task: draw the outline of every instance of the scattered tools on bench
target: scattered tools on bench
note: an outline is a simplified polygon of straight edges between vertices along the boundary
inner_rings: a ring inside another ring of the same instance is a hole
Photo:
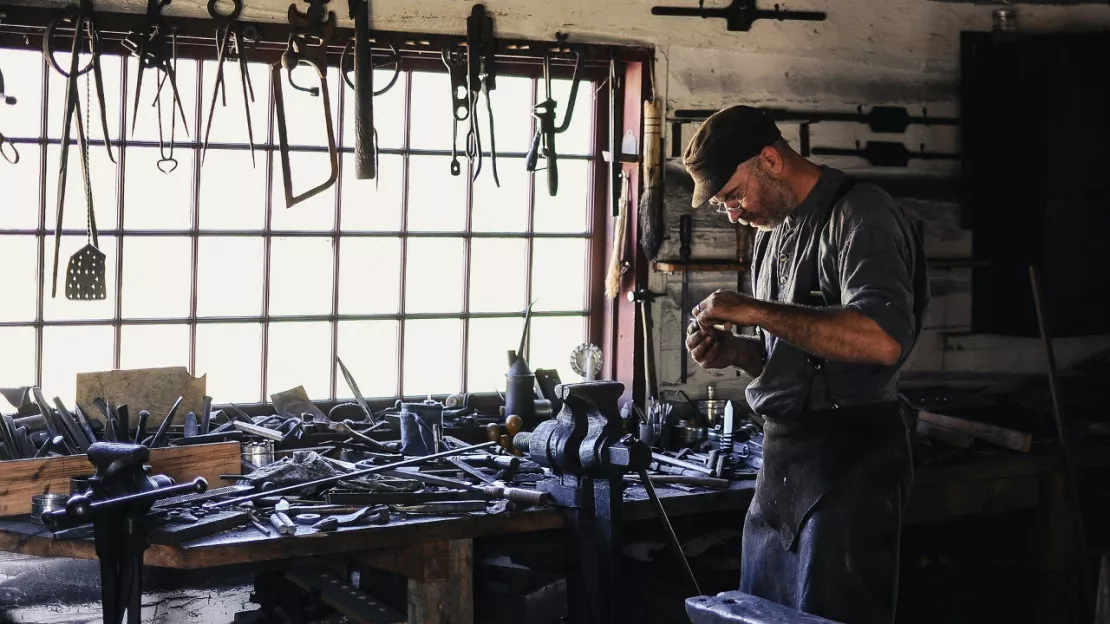
[[[336,15],[326,8],[327,0],[309,0],[308,12],[302,13],[295,4],[290,4],[288,10],[288,21],[290,29],[286,50],[282,54],[280,63],[273,64],[271,75],[286,205],[290,208],[330,188],[339,177],[339,162],[334,129],[331,115],[330,96],[327,80],[327,48],[336,30]],[[285,102],[281,75],[283,68],[287,73],[290,86],[314,97],[321,97],[322,111],[326,127],[330,172],[328,178],[298,195],[293,193]],[[302,65],[310,66],[315,70],[319,83],[318,87],[302,87],[293,80],[293,70]]]
[[[557,155],[554,138],[568,129],[571,121],[580,80],[580,72],[582,61],[581,55],[578,51],[569,49],[566,44],[566,35],[557,32],[557,45],[543,57],[544,100],[535,105],[533,114],[538,123],[538,128],[526,157],[526,171],[534,173],[537,169],[539,159],[544,158],[546,162],[548,194],[556,197],[558,190]],[[563,120],[560,124],[556,125],[556,112],[557,102],[552,98],[551,73],[552,54],[558,51],[573,53],[575,62],[570,91]]]
[[[217,95],[222,95],[222,105],[226,106],[225,62],[229,59],[238,61],[242,88],[245,117],[252,166],[256,166],[254,139],[250,106],[255,100],[253,88],[248,70],[248,56],[257,44],[261,36],[257,27],[239,22],[238,18],[242,10],[242,0],[232,0],[232,10],[227,14],[221,14],[217,9],[218,0],[208,0],[207,11],[216,23],[216,32],[217,62],[216,75],[209,107],[208,118],[201,153],[201,162],[203,166],[209,143],[209,138],[213,122]]]

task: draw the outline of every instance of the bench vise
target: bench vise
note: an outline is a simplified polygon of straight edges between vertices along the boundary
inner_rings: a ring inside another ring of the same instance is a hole
[[[205,491],[208,483],[202,478],[177,485],[166,475],[150,475],[150,448],[136,444],[104,442],[92,444],[87,451],[87,458],[96,468],[96,473],[88,479],[88,491],[75,493],[68,499],[65,507],[43,515],[44,522],[54,530],[92,522],[96,553],[100,562],[103,621],[107,624],[120,624],[126,613],[129,624],[141,623],[142,569],[153,504],[160,499]]]
[[[594,624],[608,624],[622,621],[624,610],[619,597],[623,594],[621,584],[623,475],[645,471],[651,461],[651,449],[633,436],[624,434],[617,402],[624,390],[623,384],[611,380],[558,385],[555,390],[563,406],[555,419],[542,422],[531,432],[520,432],[513,439],[513,446],[535,462],[551,470],[553,477],[538,482],[535,489],[551,493],[554,504],[564,508],[567,515],[566,537],[568,609],[570,621]]]

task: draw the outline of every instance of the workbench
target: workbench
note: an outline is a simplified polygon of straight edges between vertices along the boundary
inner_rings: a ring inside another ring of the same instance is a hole
[[[146,551],[145,565],[169,568],[193,569],[282,560],[293,562],[330,560],[357,562],[396,573],[408,578],[408,621],[430,624],[472,622],[474,617],[472,576],[474,540],[481,537],[555,530],[564,526],[564,514],[556,508],[534,508],[495,514],[478,513],[456,516],[410,516],[385,525],[352,528],[330,533],[310,533],[302,526],[297,536],[267,537],[248,527],[174,546],[154,544]],[[931,522],[946,518],[971,515],[991,515],[1035,507],[1044,520],[1047,540],[1065,539],[1070,526],[1064,502],[1062,473],[1058,453],[1035,449],[1030,455],[1005,452],[977,454],[959,463],[921,467],[916,471],[915,488],[905,519],[907,524]],[[47,528],[29,523],[24,516],[0,520],[0,550],[36,556],[96,559],[92,540],[55,540]],[[656,486],[669,516],[680,516],[734,510],[739,527],[754,490],[754,480],[733,481],[728,489],[684,492],[663,486]],[[656,515],[641,486],[631,484],[625,494],[625,521],[651,520]],[[1110,447],[1080,452],[1084,466],[1110,466]],[[1065,565],[1059,553],[1046,555],[1049,565]]]

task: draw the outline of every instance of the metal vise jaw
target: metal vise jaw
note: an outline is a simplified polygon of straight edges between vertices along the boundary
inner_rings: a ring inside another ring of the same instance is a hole
[[[618,478],[628,472],[635,472],[646,468],[651,460],[650,449],[624,434],[617,401],[625,389],[622,383],[613,381],[589,381],[579,383],[558,385],[555,390],[563,406],[556,418],[540,423],[533,432],[521,432],[514,438],[513,445],[537,463],[551,469],[565,485],[578,485],[577,478],[607,479]]]
[[[623,384],[611,380],[558,385],[555,392],[562,401],[562,408],[555,419],[542,422],[531,432],[520,432],[513,439],[514,447],[554,473],[555,477],[538,482],[535,489],[550,493],[555,504],[564,508],[567,515],[566,556],[569,621],[591,624],[612,624],[623,621],[621,600],[623,580],[621,571],[622,541],[623,473],[645,471],[651,460],[650,448],[633,436],[623,434],[617,402],[624,389]]]

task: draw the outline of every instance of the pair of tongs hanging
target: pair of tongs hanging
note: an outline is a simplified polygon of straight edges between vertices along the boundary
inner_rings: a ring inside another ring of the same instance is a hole
[[[467,136],[467,157],[476,162],[472,176],[475,180],[481,171],[483,150],[477,117],[479,97],[484,95],[489,128],[489,139],[491,167],[495,184],[499,188],[497,168],[493,113],[490,92],[496,89],[496,51],[492,17],[487,14],[483,5],[479,4],[474,6],[467,20],[467,78],[470,97],[469,130]]]
[[[91,0],[82,0],[79,5],[70,5],[61,16],[49,22],[44,32],[43,51],[51,66],[66,78],[66,92],[61,136],[53,272],[51,296],[56,298],[66,183],[68,176],[68,160],[71,128],[75,120],[86,204],[88,243],[71,258],[68,264],[65,293],[69,300],[102,300],[106,298],[106,272],[105,255],[99,250],[89,167],[89,143],[79,105],[78,77],[86,75],[86,92],[90,79],[96,86],[104,139],[109,158],[114,163],[107,123],[100,59],[99,34],[93,21]],[[60,30],[71,25],[73,29],[68,70],[61,68],[56,59],[55,42]],[[84,67],[80,67],[80,55],[84,50],[89,54],[89,61]],[[86,93],[86,101],[91,97]]]
[[[334,34],[336,26],[336,14],[326,10],[327,0],[309,0],[309,10],[303,14],[293,5],[289,5],[288,14],[290,33],[286,49],[279,63],[273,65],[271,75],[274,93],[275,110],[279,139],[279,148],[283,169],[284,190],[287,207],[291,207],[320,193],[332,186],[337,181],[339,169],[338,155],[330,110],[330,97],[326,78],[327,64],[327,47]],[[294,89],[308,93],[314,97],[322,95],[323,114],[326,126],[330,172],[329,177],[323,182],[299,195],[293,195],[289,153],[288,137],[281,72],[285,68],[290,84]],[[320,87],[301,87],[293,79],[293,70],[301,65],[307,65],[316,69]]]
[[[202,165],[207,152],[215,109],[217,96],[222,95],[222,105],[226,107],[227,88],[224,79],[225,62],[229,59],[238,61],[244,101],[244,107],[252,166],[256,166],[255,157],[255,147],[250,106],[255,100],[249,72],[247,56],[257,43],[260,35],[256,27],[237,21],[242,9],[242,0],[231,0],[234,6],[229,14],[220,14],[216,7],[218,0],[209,0],[207,6],[208,13],[217,24],[216,32],[217,62],[216,78],[212,93],[202,150]]]
[[[160,100],[164,85],[168,82],[172,93],[174,105],[181,118],[184,130],[188,135],[188,126],[176,80],[176,33],[172,27],[167,24],[162,14],[162,9],[170,4],[171,0],[148,0],[146,13],[147,21],[146,27],[140,32],[130,32],[123,42],[124,47],[137,57],[138,69],[133,107],[131,132],[134,133],[137,121],[139,101],[141,96],[144,73],[147,68],[158,70],[161,74],[156,91],[155,104]]]
[[[543,65],[545,92],[545,99],[535,105],[533,114],[537,121],[538,128],[526,157],[526,170],[533,173],[537,170],[538,160],[542,157],[546,160],[547,184],[550,197],[557,195],[558,183],[557,155],[555,137],[568,129],[571,121],[580,79],[579,72],[582,60],[579,51],[568,49],[565,42],[567,36],[557,33],[557,45],[544,56]],[[555,124],[557,103],[552,97],[551,76],[552,54],[558,51],[572,53],[575,59],[571,88],[567,103],[567,110],[561,124]]]
[[[19,160],[19,153],[14,143],[0,132],[0,155],[11,164],[18,164]],[[5,87],[5,83],[2,71],[0,71],[0,103],[7,105],[15,105],[17,101],[15,97],[7,94]]]

